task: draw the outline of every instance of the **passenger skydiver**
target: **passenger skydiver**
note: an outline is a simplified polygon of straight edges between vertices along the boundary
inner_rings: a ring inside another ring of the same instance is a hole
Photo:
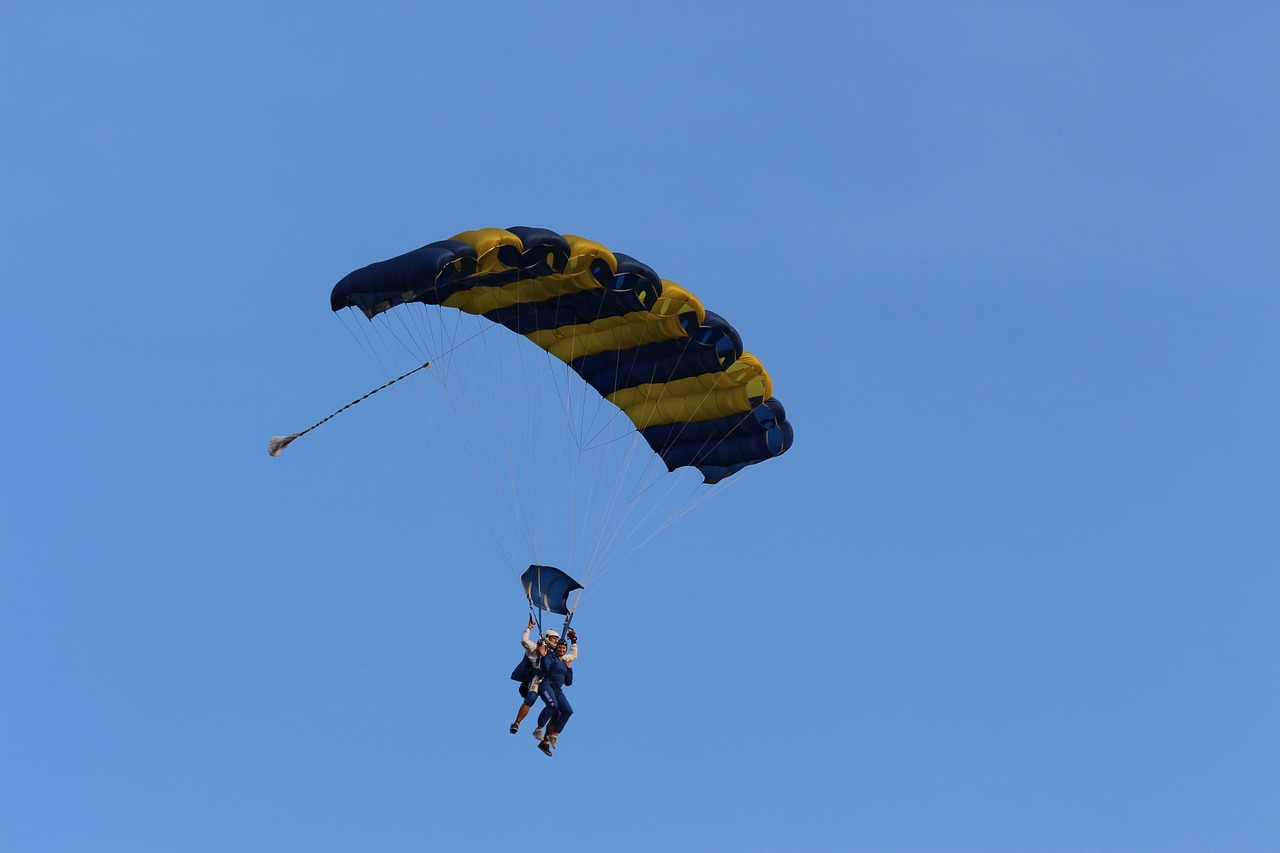
[[[554,706],[545,704],[539,713],[536,727],[533,734],[540,741],[543,736],[543,730],[554,712]],[[573,681],[573,657],[565,661],[567,670],[564,687],[572,686]],[[565,657],[568,650],[566,640],[562,639],[557,643],[556,650],[561,658]]]
[[[539,742],[539,749],[550,757],[558,739],[574,710],[563,693],[563,686],[572,679],[570,665],[578,657],[578,644],[575,632],[570,628],[566,633],[573,646],[571,651],[566,641],[558,641],[553,651],[542,658],[542,680],[540,693],[544,696],[544,703],[549,692],[553,700],[547,703],[552,710],[546,725],[545,733]]]

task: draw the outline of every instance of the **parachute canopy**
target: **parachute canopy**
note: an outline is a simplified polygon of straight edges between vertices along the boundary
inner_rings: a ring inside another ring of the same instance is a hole
[[[562,615],[568,615],[567,596],[575,590],[584,588],[581,584],[559,569],[550,566],[530,565],[521,578],[521,583],[531,603],[542,610]]]
[[[792,445],[793,432],[782,404],[772,396],[772,379],[759,360],[744,349],[740,335],[724,318],[706,309],[696,296],[639,261],[589,240],[534,227],[469,231],[350,273],[335,286],[330,297],[333,311],[355,306],[370,319],[398,305],[414,302],[447,307],[483,317],[525,337],[567,365],[627,417],[671,472],[682,466],[695,466],[706,483],[716,483],[750,465],[781,455]]]

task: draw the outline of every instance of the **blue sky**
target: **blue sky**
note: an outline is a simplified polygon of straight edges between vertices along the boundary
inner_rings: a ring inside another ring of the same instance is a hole
[[[11,319],[0,344],[4,367],[0,601],[0,834],[5,850],[491,850],[531,844],[565,850],[1246,850],[1280,846],[1279,461],[1280,257],[1280,16],[1272,4],[909,3],[189,4],[7,2],[3,32],[2,284]],[[571,723],[553,760],[508,733],[524,598],[392,395],[376,397],[270,460],[266,438],[299,429],[385,380],[327,308],[329,288],[350,270],[470,228],[521,224],[585,235],[643,260],[730,318],[770,370],[797,432],[794,449],[680,520],[592,594],[575,621],[584,640]]]

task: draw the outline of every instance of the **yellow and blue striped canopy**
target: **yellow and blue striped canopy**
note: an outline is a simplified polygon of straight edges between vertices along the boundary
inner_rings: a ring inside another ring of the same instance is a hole
[[[685,466],[696,466],[708,483],[717,482],[749,465],[783,454],[792,444],[793,432],[781,403],[772,396],[773,381],[758,358],[745,351],[739,334],[725,319],[706,309],[694,294],[635,259],[587,239],[532,227],[472,230],[352,272],[335,285],[330,300],[334,312],[353,306],[370,318],[405,303],[436,305],[482,316],[525,337],[565,363],[609,401],[623,411],[670,470]]]

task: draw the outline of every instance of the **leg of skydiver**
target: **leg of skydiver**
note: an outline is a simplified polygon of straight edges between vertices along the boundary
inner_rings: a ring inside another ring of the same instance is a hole
[[[562,690],[554,689],[555,711],[552,718],[547,726],[545,739],[553,749],[556,745],[558,736],[563,730],[568,720],[573,714],[573,710]]]
[[[518,685],[521,694],[524,699],[517,713],[515,720],[510,726],[509,731],[513,734],[517,733],[520,723],[528,713],[538,694],[530,689],[530,684],[526,682]]]
[[[543,735],[543,714],[547,715],[548,719],[554,722],[557,709],[557,694],[549,684],[544,683],[539,691],[544,703],[544,708],[539,716],[539,726],[533,734],[539,739],[538,748],[550,757],[552,745],[548,737]]]
[[[553,706],[544,704],[544,706],[540,711],[537,720],[537,727],[540,732],[543,729],[549,721],[553,713]]]

